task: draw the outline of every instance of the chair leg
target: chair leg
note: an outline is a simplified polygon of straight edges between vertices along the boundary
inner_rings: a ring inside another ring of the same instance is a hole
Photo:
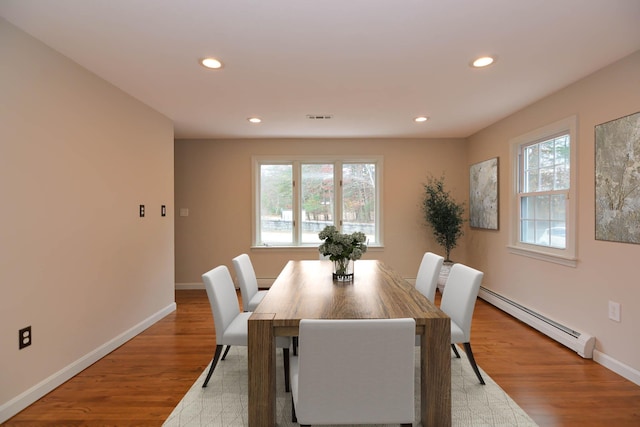
[[[217,345],[216,348],[212,362],[208,373],[204,383],[202,387],[204,388],[208,386],[207,385],[217,364],[219,358],[222,351],[222,345]]]
[[[231,347],[231,346],[228,345],[226,348],[224,353],[222,357],[222,360],[225,360],[226,356],[229,351]]]
[[[289,361],[289,349],[287,348],[283,348],[284,369],[285,379],[285,390],[286,392],[290,392],[290,382]]]
[[[467,342],[463,344],[465,349],[465,352],[474,371],[480,383],[480,384],[485,385],[485,383],[478,368],[473,355],[470,344],[471,343]]]
[[[297,416],[295,410],[295,406],[293,398],[293,394],[291,397],[291,405],[292,421],[293,423],[297,423]]]
[[[460,358],[460,356],[458,352],[457,348],[455,344],[451,344],[451,347],[455,354],[456,358]]]

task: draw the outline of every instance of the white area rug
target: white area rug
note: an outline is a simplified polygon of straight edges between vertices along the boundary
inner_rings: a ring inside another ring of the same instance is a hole
[[[207,387],[202,389],[208,366],[204,371],[164,423],[164,427],[189,427],[208,426],[235,427],[248,426],[248,406],[247,347],[232,347],[225,360],[219,362]],[[533,420],[482,370],[482,375],[486,382],[485,386],[480,385],[462,350],[458,350],[462,359],[456,359],[452,352],[452,426],[464,427],[500,426],[504,427],[537,426]],[[282,351],[278,349],[276,362],[277,400],[277,426],[284,427],[299,426],[291,421],[291,394],[284,392],[284,379],[282,357]],[[416,419],[413,426],[420,426],[419,401],[419,349],[416,350]]]

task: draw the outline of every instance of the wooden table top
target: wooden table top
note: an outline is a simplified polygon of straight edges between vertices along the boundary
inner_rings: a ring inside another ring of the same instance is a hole
[[[417,325],[422,325],[430,318],[448,318],[445,314],[396,272],[380,261],[376,260],[357,260],[354,265],[354,282],[334,282],[332,276],[333,262],[325,260],[304,260],[288,262],[254,313],[258,315],[272,314],[274,327],[297,327],[301,318],[333,319],[403,318],[410,317],[416,319]]]

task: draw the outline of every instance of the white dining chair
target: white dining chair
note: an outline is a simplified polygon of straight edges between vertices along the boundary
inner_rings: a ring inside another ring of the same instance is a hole
[[[220,357],[223,347],[228,346],[221,358],[224,360],[231,346],[248,346],[248,320],[252,312],[240,312],[236,291],[231,276],[227,267],[223,265],[215,268],[202,275],[213,315],[216,335],[216,348],[210,368],[203,385],[206,388]],[[285,391],[290,391],[289,370],[289,355],[290,339],[286,337],[276,337],[276,347],[283,349],[285,372]]]
[[[483,386],[485,384],[474,358],[470,342],[471,326],[473,314],[477,297],[483,276],[482,272],[462,264],[453,264],[445,286],[441,301],[440,309],[451,318],[451,346],[456,356],[460,357],[455,344],[462,343],[464,347],[466,355],[478,379]]]
[[[431,252],[426,252],[423,256],[416,278],[415,288],[419,291],[428,299],[433,303],[435,299],[435,294],[438,282],[439,275],[445,258]]]
[[[400,423],[404,426],[411,426],[415,417],[415,352],[414,347],[415,319],[361,319],[337,320],[303,319],[299,325],[299,355],[290,359],[292,404],[292,420],[302,425],[321,424],[365,424]]]
[[[237,276],[241,293],[243,308],[244,312],[254,311],[266,294],[267,290],[259,290],[256,275],[250,257],[246,254],[242,254],[232,259],[232,263]]]

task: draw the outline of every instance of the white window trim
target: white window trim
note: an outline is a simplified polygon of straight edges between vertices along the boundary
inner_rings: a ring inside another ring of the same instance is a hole
[[[376,210],[377,214],[375,228],[378,240],[375,244],[371,244],[368,248],[380,248],[384,247],[383,228],[383,214],[382,210],[383,202],[383,185],[382,181],[383,173],[383,156],[378,155],[364,156],[341,155],[335,156],[289,155],[281,156],[252,156],[252,231],[251,236],[252,240],[251,249],[302,249],[317,248],[316,244],[282,245],[273,245],[257,244],[260,219],[258,212],[259,200],[258,190],[260,183],[260,165],[264,163],[281,164],[294,164],[293,177],[296,183],[300,183],[300,176],[295,164],[306,163],[331,163],[341,168],[343,163],[376,163]],[[301,210],[299,204],[301,202],[299,197],[294,197],[295,208],[293,214],[294,221],[299,225],[299,215]],[[335,209],[342,199],[342,188],[337,186],[334,195],[336,199]],[[337,212],[334,212],[334,217],[338,218]],[[296,184],[295,192],[300,186]],[[337,170],[334,169],[334,178]]]
[[[577,235],[576,231],[577,225],[577,171],[578,167],[577,160],[578,143],[577,138],[577,116],[574,115],[537,129],[510,140],[510,162],[511,189],[509,196],[511,211],[509,218],[509,240],[508,249],[510,253],[530,257],[536,259],[572,267],[577,267]],[[539,141],[560,133],[568,133],[570,138],[570,187],[567,197],[567,228],[566,249],[560,249],[528,244],[520,242],[520,208],[518,201],[519,164],[518,159],[520,148],[523,144]]]

